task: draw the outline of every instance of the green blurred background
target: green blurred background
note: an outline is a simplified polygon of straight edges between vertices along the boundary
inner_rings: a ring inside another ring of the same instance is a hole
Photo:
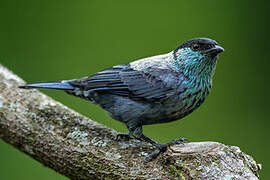
[[[257,161],[263,165],[263,169],[260,173],[262,179],[270,179],[270,172],[266,170],[270,167],[269,119],[269,67],[270,63],[269,58],[269,1],[237,1],[233,0],[215,1],[210,0],[202,1],[184,1],[178,0],[172,1],[144,0],[130,1],[122,0],[114,1],[110,0],[88,1],[84,0],[76,1],[63,0],[27,1],[0,0],[0,62],[28,82],[57,80],[77,78],[92,74],[98,71],[113,65],[125,63],[141,58],[169,52],[188,39],[196,37],[209,37],[218,41],[226,50],[220,57],[215,76],[212,92],[202,107],[181,121],[165,124],[148,126],[144,128],[145,134],[161,142],[181,137],[185,137],[192,141],[216,141],[231,145],[237,145],[245,152],[253,156]],[[37,179],[41,180],[66,178],[49,169],[0,140],[0,179]],[[111,120],[103,110],[83,100],[55,91],[42,91],[57,100],[81,113],[99,122],[122,132],[126,131],[125,127],[118,122]]]

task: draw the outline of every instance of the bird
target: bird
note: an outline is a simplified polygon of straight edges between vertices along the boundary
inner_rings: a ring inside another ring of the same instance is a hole
[[[157,157],[160,153],[165,152],[170,145],[177,144],[183,144],[187,139],[181,138],[162,144],[146,136],[143,132],[142,126],[162,123],[166,123],[181,119],[191,113],[201,105],[209,94],[212,87],[212,81],[216,66],[219,54],[225,50],[216,41],[209,38],[194,38],[185,42],[171,52],[164,54],[141,59],[126,64],[116,65],[98,72],[92,75],[77,79],[48,82],[29,83],[19,87],[24,89],[37,88],[61,90],[69,94],[92,102],[107,111],[112,119],[119,121],[125,124],[129,132],[127,133],[121,133],[117,135],[117,140],[123,139],[135,138],[152,144],[156,149],[149,155],[145,157],[145,161],[149,161]]]

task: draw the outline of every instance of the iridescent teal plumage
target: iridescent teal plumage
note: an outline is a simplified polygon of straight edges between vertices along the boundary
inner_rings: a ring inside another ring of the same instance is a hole
[[[36,88],[59,89],[63,90],[72,95],[88,100],[97,104],[108,112],[113,119],[123,122],[128,127],[129,133],[124,136],[131,136],[151,143],[159,149],[149,156],[150,159],[166,149],[167,146],[173,143],[182,143],[184,139],[175,140],[165,144],[160,144],[149,138],[142,133],[142,126],[145,125],[168,122],[183,118],[199,107],[208,95],[212,86],[212,80],[217,62],[217,57],[224,49],[218,45],[216,41],[205,38],[195,38],[184,43],[173,51],[167,54],[146,58],[123,65],[117,65],[99,72],[91,76],[79,79],[49,83],[38,83],[26,84],[23,88]]]
[[[183,73],[186,78],[184,82],[184,86],[188,89],[180,95],[183,100],[183,104],[185,104],[183,108],[188,112],[188,114],[200,106],[205,99],[208,95],[211,89],[212,85],[212,77],[213,77],[217,62],[217,57],[206,56],[197,51],[198,52],[194,52],[191,48],[183,48],[175,52],[176,56],[172,61],[172,67],[175,71]]]

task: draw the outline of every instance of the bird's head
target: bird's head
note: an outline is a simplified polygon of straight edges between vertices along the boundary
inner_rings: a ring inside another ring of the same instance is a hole
[[[183,72],[185,75],[190,76],[206,76],[210,74],[211,78],[214,73],[214,72],[218,57],[218,54],[224,51],[224,49],[220,46],[219,46],[217,42],[211,39],[207,38],[196,38],[187,41],[173,51],[174,66],[179,70]]]

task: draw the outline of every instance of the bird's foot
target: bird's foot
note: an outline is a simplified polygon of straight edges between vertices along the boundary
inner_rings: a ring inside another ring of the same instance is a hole
[[[116,141],[125,140],[123,141],[128,141],[132,138],[131,137],[129,133],[119,133],[118,135],[117,133],[116,140]]]
[[[176,139],[169,142],[165,144],[165,145],[169,146],[177,144],[183,144],[188,141],[188,139],[182,138],[178,139]]]
[[[158,155],[166,151],[169,146],[176,144],[183,144],[189,140],[182,138],[174,140],[173,140],[169,142],[164,144],[161,144],[157,143],[153,145],[157,147],[157,149],[152,152],[152,153],[145,157],[144,162],[148,162],[158,157]]]

